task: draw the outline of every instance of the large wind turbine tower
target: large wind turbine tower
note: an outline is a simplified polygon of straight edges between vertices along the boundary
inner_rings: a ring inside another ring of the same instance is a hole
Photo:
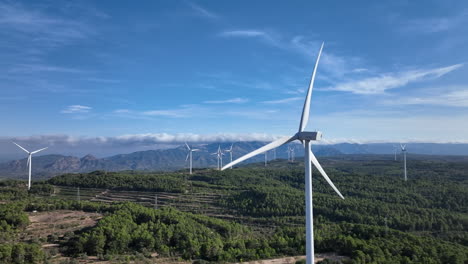
[[[233,145],[232,143],[230,148],[225,150],[225,152],[231,153],[230,154],[230,162],[234,161],[232,160],[233,154]],[[232,165],[230,168],[232,169]]]
[[[311,150],[311,141],[320,140],[322,136],[321,132],[308,132],[304,131],[309,120],[310,104],[314,81],[319,61],[323,47],[322,43],[314,68],[305,100],[300,123],[298,132],[291,137],[284,137],[279,139],[241,157],[223,167],[222,170],[223,170],[252,157],[283,145],[293,141],[298,140],[303,143],[305,152],[304,158],[305,170],[305,181],[306,225],[306,264],[314,264],[314,258],[313,221],[312,190],[312,164],[316,165],[315,166],[328,183],[343,200],[344,198],[327,175]]]
[[[32,163],[32,155],[37,153],[43,150],[47,149],[47,147],[34,151],[30,152],[18,144],[14,142],[12,142],[16,145],[27,153],[28,153],[28,157],[27,164],[29,167],[28,187],[28,190],[30,190],[31,186],[31,181]]]
[[[401,145],[400,143],[401,150],[403,154],[404,166],[404,180],[407,181],[407,174],[406,159],[406,145]]]
[[[186,161],[189,159],[190,159],[189,164],[189,174],[192,174],[192,152],[200,151],[198,150],[200,149],[196,149],[190,148],[190,147],[186,142],[185,144],[187,148],[189,153],[187,154]]]
[[[223,162],[222,164],[222,157],[224,154],[221,149],[219,145],[218,148],[217,152],[213,153],[212,154],[212,155],[216,155],[217,157],[217,169],[220,170],[222,166]]]

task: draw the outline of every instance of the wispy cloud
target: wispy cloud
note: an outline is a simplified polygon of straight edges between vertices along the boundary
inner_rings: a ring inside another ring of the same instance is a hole
[[[220,100],[215,100],[205,101],[202,103],[211,104],[219,104],[232,103],[236,104],[245,103],[249,101],[249,99],[245,98],[230,98],[232,99]]]
[[[34,40],[35,43],[40,43],[47,46],[54,46],[63,44],[73,40],[86,38],[95,32],[90,26],[82,22],[48,15],[42,12],[38,9],[30,9],[20,4],[4,2],[5,3],[0,3],[0,27],[3,31],[20,36],[27,37],[29,41]]]
[[[227,38],[255,38],[263,41],[269,44],[270,45],[277,47],[282,47],[283,45],[275,34],[268,32],[260,30],[250,29],[246,29],[248,30],[234,30],[224,31],[220,33],[219,32],[219,36]]]
[[[219,15],[215,14],[214,12],[210,11],[203,7],[192,2],[189,2],[189,6],[200,16],[212,19],[216,19],[219,18]]]
[[[438,78],[463,66],[463,64],[457,64],[448,66],[424,70],[414,70],[397,73],[388,73],[382,74],[376,77],[372,77],[341,83],[331,87],[326,88],[323,90],[328,90],[343,91],[358,94],[379,94],[383,93],[387,90],[402,87],[409,83],[423,81]]]
[[[86,73],[86,71],[80,69],[64,67],[50,65],[40,64],[34,63],[36,64],[19,64],[10,69],[9,72],[14,73],[27,73],[44,72],[48,72],[67,73]]]
[[[252,29],[248,29],[246,30],[240,30],[224,31],[218,34],[219,36],[229,38],[243,38],[258,39],[271,46],[290,52],[294,52],[306,57],[307,60],[317,55],[321,42],[319,41],[309,39],[301,35],[297,35],[291,38],[286,37],[274,32]],[[364,69],[361,66],[362,59],[355,57],[348,57],[336,55],[331,52],[324,51],[321,58],[321,67],[334,77],[341,77],[348,73],[356,73],[355,69]]]
[[[136,114],[140,114],[145,116],[160,117],[179,118],[183,118],[190,117],[196,114],[200,114],[200,113],[205,111],[205,109],[197,105],[183,105],[178,108],[170,109],[163,109],[144,111]]]
[[[264,101],[261,103],[268,104],[281,104],[294,102],[299,101],[305,99],[302,97],[291,97],[289,98],[282,99],[276,100]]]
[[[70,105],[65,109],[61,111],[61,113],[70,114],[78,114],[87,113],[91,111],[92,109],[92,107],[80,105]]]
[[[409,20],[403,23],[401,30],[406,32],[427,33],[437,33],[447,31],[462,26],[466,26],[466,22],[468,22],[468,10],[464,10],[460,13],[452,16],[442,17],[437,17],[421,18]]]
[[[84,78],[83,80],[91,82],[101,83],[105,83],[112,84],[121,83],[121,80],[114,79],[98,78]]]
[[[436,95],[432,95],[415,97],[407,97],[399,99],[400,100],[385,101],[386,104],[390,104],[392,105],[396,104],[413,105],[437,105],[441,106],[462,107],[468,107],[468,87],[448,87],[451,91],[444,93]],[[446,88],[442,89],[436,89],[440,91],[447,90],[447,86]]]

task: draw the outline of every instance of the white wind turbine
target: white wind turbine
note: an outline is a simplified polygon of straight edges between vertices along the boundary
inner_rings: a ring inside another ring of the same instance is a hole
[[[213,155],[217,155],[217,169],[220,170],[222,166],[222,157],[224,154],[221,149],[219,145],[218,148],[217,152],[211,154]]]
[[[230,162],[234,161],[232,160],[233,154],[233,145],[232,143],[230,148],[225,150],[225,152],[231,153],[230,154]],[[232,169],[232,166],[229,168]]]
[[[406,160],[406,144],[404,145],[400,144],[401,150],[403,154],[404,166],[404,180],[407,181],[407,175]]]
[[[187,155],[185,162],[186,161],[189,159],[190,159],[189,164],[189,174],[192,174],[192,152],[200,151],[198,150],[200,149],[196,149],[190,148],[190,147],[186,142],[185,144],[189,152]]]
[[[304,145],[305,153],[304,159],[305,167],[306,216],[306,263],[310,264],[314,263],[314,251],[313,228],[312,192],[312,165],[313,163],[328,183],[342,199],[344,199],[343,195],[338,190],[327,175],[311,150],[310,141],[320,140],[322,136],[321,132],[309,132],[303,131],[306,127],[309,117],[310,104],[314,81],[316,72],[323,47],[322,43],[315,65],[310,82],[304,105],[298,132],[291,137],[284,137],[279,139],[241,157],[223,167],[222,170],[254,156],[288,143],[297,140],[301,141]]]
[[[291,162],[294,162],[295,154],[295,148],[293,147],[290,148],[291,156]]]
[[[14,142],[12,142],[16,145],[27,153],[28,153],[28,157],[27,164],[29,167],[28,187],[28,190],[30,190],[31,186],[31,181],[32,163],[32,155],[37,153],[48,148],[48,147],[43,148],[35,151],[30,152],[18,144]]]
[[[398,147],[395,145],[393,145],[394,149],[394,161],[397,161],[397,151]]]

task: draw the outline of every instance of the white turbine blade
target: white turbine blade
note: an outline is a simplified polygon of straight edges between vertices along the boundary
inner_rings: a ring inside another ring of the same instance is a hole
[[[18,144],[14,142],[11,143],[13,143],[26,152],[28,153],[30,152]]]
[[[27,166],[29,166],[31,159],[31,155],[29,155],[27,161]]]
[[[291,137],[284,137],[270,143],[262,147],[243,156],[228,164],[224,166],[221,170],[224,170],[254,156],[261,154],[269,150],[273,149],[282,145],[288,143],[297,139],[297,138],[298,137],[295,136]]]
[[[48,148],[49,147],[47,147],[31,152],[31,154],[34,154],[44,150]]]
[[[189,152],[186,157],[185,161],[187,162],[188,158],[189,158],[190,152]]]
[[[198,151],[200,151],[200,149],[192,149],[191,151],[193,152]]]
[[[333,183],[321,166],[315,156],[311,150],[310,155],[311,161],[314,165],[319,171],[328,183],[343,200],[344,198],[344,197]]]
[[[188,144],[185,142],[185,144],[188,150],[191,150]]]
[[[299,128],[299,132],[301,132],[305,129],[308,122],[309,117],[310,107],[311,98],[316,72],[324,44],[323,42],[320,49],[317,58],[312,75],[310,82],[303,109]]]

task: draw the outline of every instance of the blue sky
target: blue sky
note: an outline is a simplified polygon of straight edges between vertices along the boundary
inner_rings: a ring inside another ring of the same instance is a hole
[[[468,47],[468,4],[464,1],[352,1],[293,1],[214,1],[0,1],[0,110],[1,138],[23,140],[60,138],[66,141],[93,140],[148,140],[158,142],[209,139],[270,139],[280,135],[289,135],[297,130],[306,89],[320,43],[325,42],[324,53],[318,70],[312,102],[309,130],[321,129],[327,142],[354,141],[401,141],[468,142]]]

